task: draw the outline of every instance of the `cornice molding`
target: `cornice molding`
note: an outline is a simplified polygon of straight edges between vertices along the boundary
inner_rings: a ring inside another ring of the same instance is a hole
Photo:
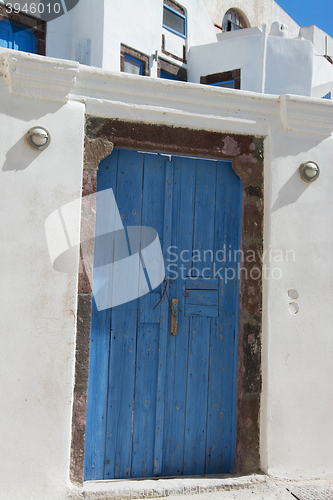
[[[0,74],[5,78],[11,93],[39,99],[64,102],[71,100],[85,103],[87,114],[96,116],[181,126],[264,136],[268,135],[270,127],[279,122],[288,131],[327,136],[333,132],[333,105],[331,101],[322,99],[287,95],[279,96],[180,82],[157,79],[107,71],[101,69],[81,65],[75,62],[34,55],[0,48]]]
[[[34,55],[33,54],[5,49],[1,49],[0,56],[0,73],[5,79],[11,93],[38,99],[64,102],[68,101],[68,95],[75,84],[76,78],[79,73],[79,63],[72,61],[57,59]]]
[[[279,97],[280,105],[281,119],[285,129],[305,133],[324,135],[330,135],[333,131],[333,103],[329,100],[324,99],[299,96],[284,95]]]

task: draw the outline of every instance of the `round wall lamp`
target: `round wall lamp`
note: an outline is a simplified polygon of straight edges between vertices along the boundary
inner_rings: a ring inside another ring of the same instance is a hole
[[[319,176],[320,171],[319,167],[316,163],[312,161],[308,161],[300,165],[299,170],[300,175],[303,180],[307,182],[312,182],[316,180]]]
[[[51,138],[49,133],[45,128],[36,126],[32,128],[27,132],[27,136],[26,136],[29,146],[33,148],[33,149],[42,150],[46,148],[50,143]]]

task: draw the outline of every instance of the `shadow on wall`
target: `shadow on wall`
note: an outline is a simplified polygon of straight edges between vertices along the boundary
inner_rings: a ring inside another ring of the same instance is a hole
[[[287,206],[296,202],[310,185],[311,183],[306,182],[301,179],[298,168],[294,173],[279,191],[278,196],[272,207],[272,212],[274,212],[285,206]]]
[[[26,169],[36,158],[40,153],[40,152],[32,149],[27,145],[24,134],[7,152],[6,155],[6,160],[2,168],[3,171],[21,171]]]

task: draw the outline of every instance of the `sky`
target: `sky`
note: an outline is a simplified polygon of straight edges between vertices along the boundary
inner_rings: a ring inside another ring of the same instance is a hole
[[[302,26],[315,25],[331,36],[333,39],[333,0],[276,0],[277,3],[295,20],[298,25]]]

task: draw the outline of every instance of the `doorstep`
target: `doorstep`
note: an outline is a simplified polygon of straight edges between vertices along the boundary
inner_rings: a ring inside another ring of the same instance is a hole
[[[274,478],[264,474],[255,474],[246,476],[227,475],[218,477],[212,476],[185,477],[134,480],[112,480],[90,481],[85,482],[82,488],[71,491],[69,498],[74,500],[83,498],[87,500],[102,500],[139,499],[169,497],[173,500],[180,497],[196,495],[194,500],[204,500],[208,498],[216,500],[232,499],[247,500],[298,500],[333,500],[333,482],[328,480],[299,481]]]

